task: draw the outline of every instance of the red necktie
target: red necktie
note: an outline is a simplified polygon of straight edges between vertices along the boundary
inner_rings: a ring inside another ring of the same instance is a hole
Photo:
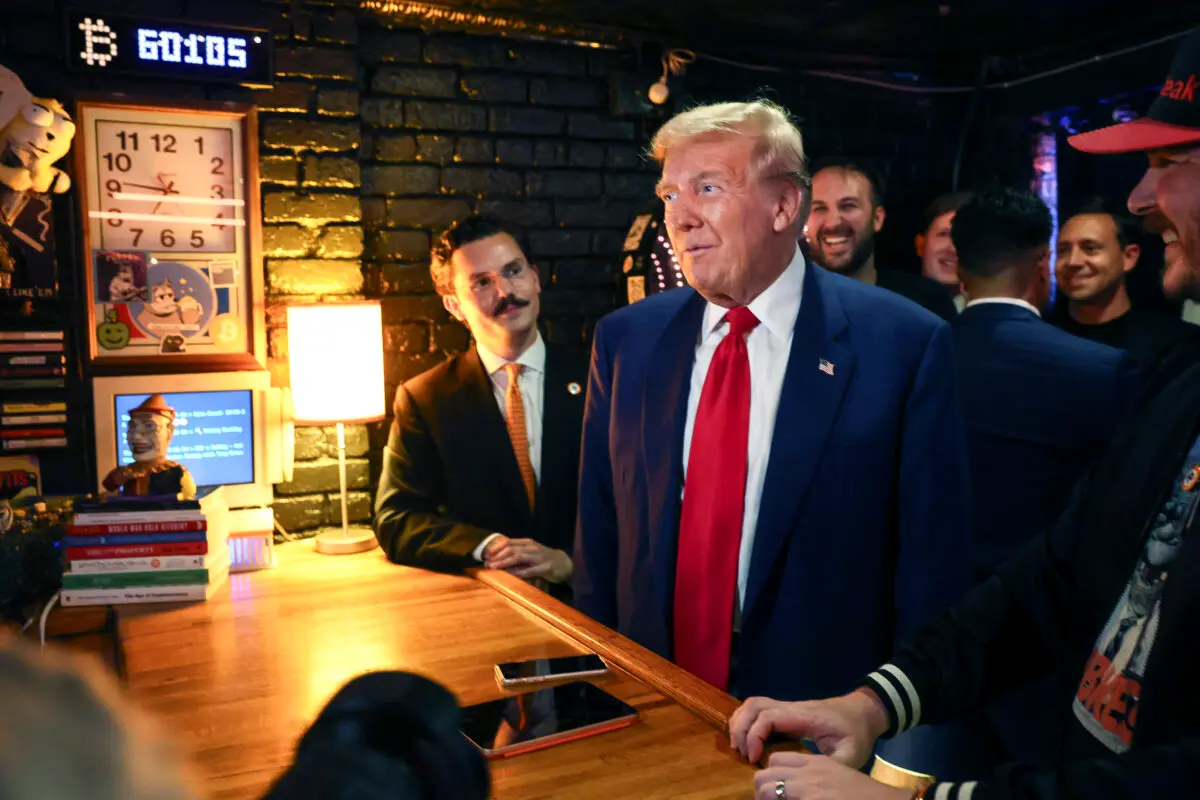
[[[724,317],[730,329],[716,349],[703,386],[694,423],[683,498],[679,533],[674,602],[674,662],[721,689],[727,688],[739,553],[744,512],[748,451],[751,378],[745,336],[760,322],[748,308],[732,308]]]

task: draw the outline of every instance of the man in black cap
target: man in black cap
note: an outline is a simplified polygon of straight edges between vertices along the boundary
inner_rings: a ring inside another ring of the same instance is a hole
[[[732,745],[757,761],[771,732],[810,738],[825,756],[778,754],[756,777],[756,798],[887,800],[1002,800],[1192,798],[1200,791],[1200,696],[1196,665],[1200,656],[1200,533],[1191,531],[1200,501],[1200,362],[1192,361],[1133,417],[1079,485],[1058,522],[955,606],[899,647],[894,656],[848,695],[816,702],[786,703],[754,697],[734,714],[730,722]],[[852,768],[865,764],[876,740],[923,724],[954,721],[1005,693],[1060,670],[1071,677],[1056,703],[1067,727],[1054,769],[1009,765],[977,780],[954,783],[943,781],[916,792],[879,785]],[[1170,294],[1200,297],[1200,29],[1196,29],[1181,44],[1163,89],[1145,118],[1073,137],[1069,144],[1088,153],[1146,152],[1150,166],[1127,203],[1166,244],[1164,288]]]

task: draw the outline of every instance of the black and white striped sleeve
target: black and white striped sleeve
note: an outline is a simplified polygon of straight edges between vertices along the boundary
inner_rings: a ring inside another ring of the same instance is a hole
[[[882,702],[887,710],[890,724],[884,738],[895,736],[919,725],[921,721],[921,699],[913,682],[901,668],[889,662],[867,676],[865,685],[872,689]]]

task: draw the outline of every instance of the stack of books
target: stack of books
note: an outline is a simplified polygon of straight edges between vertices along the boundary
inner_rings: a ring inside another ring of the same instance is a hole
[[[228,576],[230,563],[227,542],[227,507],[220,487],[202,489],[195,500],[178,500],[172,497],[117,497],[77,502],[64,541],[66,563],[60,600],[63,606],[106,605],[159,602],[193,602],[207,600]]]

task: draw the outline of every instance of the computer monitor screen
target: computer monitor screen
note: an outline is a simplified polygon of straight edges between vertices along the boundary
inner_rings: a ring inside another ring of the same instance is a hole
[[[176,411],[173,436],[166,457],[178,462],[188,469],[197,486],[249,484],[255,482],[253,393],[250,389],[164,393],[165,402]],[[118,394],[114,397],[115,409],[114,428],[117,434],[117,462],[126,465],[134,460],[124,435],[129,421],[129,412],[143,402],[149,395]]]

